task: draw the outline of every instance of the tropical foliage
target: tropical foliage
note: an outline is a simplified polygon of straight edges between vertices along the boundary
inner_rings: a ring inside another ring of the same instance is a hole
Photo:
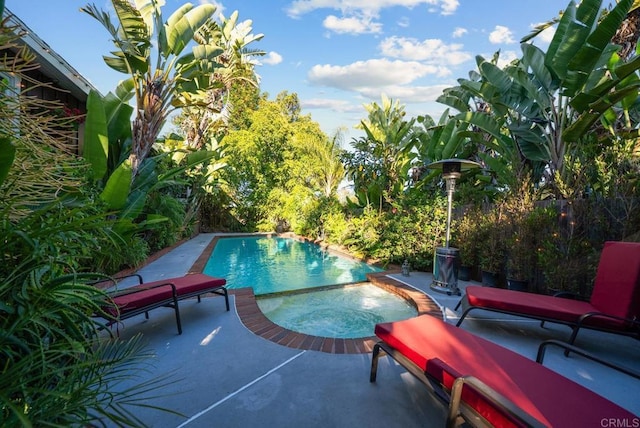
[[[551,20],[557,31],[546,52],[534,44],[537,30],[521,42],[522,57],[502,66],[499,54],[476,58],[476,67],[438,99],[447,109],[437,120],[426,115],[408,119],[402,104],[383,95],[380,103],[367,104],[359,128],[363,133],[344,148],[340,132],[329,138],[302,109],[297,95],[282,91],[273,101],[259,91],[254,59],[264,53],[249,46],[263,37],[252,33],[252,21],[240,21],[237,13],[214,20],[215,6],[183,4],[165,21],[162,0],[111,0],[116,19],[93,5],[81,9],[102,24],[115,42],[115,50],[104,58],[107,65],[129,77],[105,97],[92,91],[87,102],[82,157],[69,152],[58,130],[70,127],[69,118],[29,114],[35,111],[55,111],[63,106],[22,97],[4,85],[0,102],[0,252],[0,417],[10,425],[93,425],[109,419],[118,426],[142,425],[128,405],[146,400],[139,391],[114,387],[149,361],[139,339],[121,343],[99,332],[92,315],[99,311],[105,293],[85,284],[89,279],[142,261],[151,250],[164,247],[189,234],[197,219],[212,230],[290,231],[346,247],[356,255],[388,265],[408,260],[414,269],[430,270],[435,248],[443,244],[446,213],[443,182],[439,173],[426,167],[432,162],[448,158],[473,159],[484,167],[459,179],[456,203],[460,208],[454,227],[454,243],[463,247],[467,238],[477,241],[464,250],[479,265],[516,272],[532,280],[531,292],[563,287],[587,295],[597,253],[605,240],[640,240],[640,148],[638,144],[640,58],[636,53],[639,8],[634,0],[621,0],[606,10],[600,0],[571,1],[560,16]],[[1,70],[18,74],[32,67],[29,54],[24,50]],[[179,107],[178,133],[159,136],[171,113]],[[12,42],[3,26],[2,48]],[[140,385],[147,393],[157,385]]]
[[[398,101],[394,101],[383,95],[381,106],[374,102],[364,106],[368,113],[368,118],[361,121],[359,127],[365,132],[365,136],[358,138],[352,142],[353,151],[344,152],[342,159],[347,169],[347,177],[353,181],[354,191],[362,205],[373,205],[381,210],[401,194],[405,189],[413,155],[413,128],[415,119],[405,120],[405,114],[404,108]]]
[[[136,418],[131,406],[144,405],[154,387],[161,385],[161,380],[135,385],[136,371],[148,369],[151,360],[139,337],[126,341],[116,340],[98,329],[102,326],[94,320],[107,298],[103,291],[86,283],[97,276],[86,271],[104,252],[119,252],[118,240],[112,232],[112,224],[88,183],[89,169],[87,164],[64,150],[55,130],[61,126],[59,118],[36,113],[58,105],[51,102],[41,102],[5,85],[0,100],[0,143],[2,151],[0,158],[0,317],[0,419],[2,426],[80,426],[104,424],[107,419],[118,425],[141,427],[144,423]],[[15,76],[35,67],[30,56],[19,50],[16,58],[3,57],[0,70]],[[0,33],[0,44],[4,50],[13,46],[16,34],[4,21]]]
[[[245,45],[262,37],[245,35],[237,39],[232,33],[235,27],[235,18],[220,25],[212,18],[217,8],[210,3],[197,6],[187,3],[180,7],[164,22],[162,11],[164,0],[136,0],[133,5],[129,0],[112,0],[111,3],[115,11],[118,25],[114,24],[109,13],[100,10],[93,4],[80,9],[102,24],[112,38],[116,48],[112,55],[104,58],[107,65],[117,71],[130,76],[129,82],[136,107],[132,127],[131,151],[128,160],[132,182],[137,175],[143,162],[149,154],[172,110],[192,106],[200,106],[215,110],[221,108],[209,91],[213,88],[227,87],[234,79],[246,54]],[[240,47],[236,42],[241,39]]]

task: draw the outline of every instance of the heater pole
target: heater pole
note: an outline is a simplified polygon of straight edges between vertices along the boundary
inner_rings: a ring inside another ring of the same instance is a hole
[[[445,248],[449,248],[450,236],[450,230],[452,214],[453,196],[455,189],[455,183],[456,177],[451,177],[446,179],[447,192],[448,196],[447,220],[446,229],[446,235]]]
[[[435,291],[446,293],[449,295],[460,295],[461,293],[457,285],[458,268],[459,260],[459,250],[456,248],[450,248],[452,208],[453,204],[453,197],[455,190],[455,181],[461,177],[461,173],[470,169],[481,167],[478,163],[469,160],[452,158],[430,163],[427,167],[431,169],[438,169],[442,171],[442,177],[445,181],[447,194],[447,209],[446,232],[445,247],[436,247],[435,251],[433,273],[433,280],[430,288]]]

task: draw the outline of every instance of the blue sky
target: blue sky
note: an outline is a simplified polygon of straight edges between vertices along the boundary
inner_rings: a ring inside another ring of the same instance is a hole
[[[298,93],[304,114],[310,114],[330,137],[341,128],[346,142],[361,133],[353,127],[368,115],[362,105],[380,101],[383,94],[403,104],[409,117],[428,114],[437,119],[446,107],[434,101],[444,88],[456,85],[456,79],[467,77],[469,71],[475,69],[475,55],[489,57],[499,50],[504,61],[520,56],[519,40],[537,24],[552,19],[568,6],[569,0],[297,0],[238,0],[234,1],[211,1],[226,17],[237,9],[241,21],[251,19],[254,34],[264,34],[264,39],[250,46],[268,52],[260,61],[257,71],[261,78],[261,91],[268,92],[272,100],[281,90]],[[33,31],[103,93],[111,91],[124,76],[108,68],[101,58],[113,48],[105,29],[90,16],[78,10],[91,2],[108,11],[111,1],[43,0],[7,0],[5,5]],[[163,10],[166,18],[186,0],[167,0]],[[536,44],[545,48],[553,33],[549,32],[536,40]]]

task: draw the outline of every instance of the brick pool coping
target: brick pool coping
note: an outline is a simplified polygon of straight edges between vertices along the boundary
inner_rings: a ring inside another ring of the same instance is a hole
[[[354,339],[329,338],[309,335],[292,331],[275,324],[265,316],[259,308],[251,287],[229,290],[229,294],[235,295],[235,305],[239,317],[244,326],[255,334],[265,339],[283,346],[297,349],[317,351],[336,354],[357,354],[370,353],[377,340],[376,336]],[[388,276],[391,273],[399,273],[399,271],[386,271],[367,274],[368,281],[373,284],[405,299],[416,308],[418,315],[429,314],[442,319],[443,315],[441,310],[434,300],[422,292]],[[201,273],[215,246],[218,239],[224,237],[214,237],[210,243],[190,269],[188,273]]]

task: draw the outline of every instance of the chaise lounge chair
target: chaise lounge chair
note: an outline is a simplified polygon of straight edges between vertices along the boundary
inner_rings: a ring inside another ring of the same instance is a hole
[[[117,279],[120,281],[128,277],[137,277],[138,284],[110,294],[110,300],[103,308],[105,313],[101,315],[108,319],[107,326],[137,315],[144,313],[146,318],[149,318],[148,312],[153,309],[161,307],[169,307],[174,309],[178,331],[180,335],[182,330],[178,301],[197,296],[199,303],[203,294],[212,293],[224,296],[227,311],[230,310],[227,290],[225,286],[226,279],[213,277],[203,274],[193,274],[144,283],[142,275],[136,274]]]
[[[557,297],[503,289],[477,286],[468,286],[463,297],[458,306],[462,306],[463,312],[456,326],[460,326],[469,312],[475,309],[480,309],[542,320],[542,326],[545,321],[569,325],[573,330],[568,342],[573,344],[580,329],[585,328],[640,338],[640,243],[628,242],[606,242],[602,251],[591,297],[589,302]]]
[[[616,420],[631,423],[638,420],[634,414],[579,384],[524,356],[429,315],[422,315],[407,320],[377,324],[374,331],[380,340],[373,348],[370,381],[376,382],[379,355],[386,353],[431,389],[449,408],[448,426],[453,426],[460,417],[476,426],[547,426],[552,427],[585,426],[601,426],[602,421]]]

